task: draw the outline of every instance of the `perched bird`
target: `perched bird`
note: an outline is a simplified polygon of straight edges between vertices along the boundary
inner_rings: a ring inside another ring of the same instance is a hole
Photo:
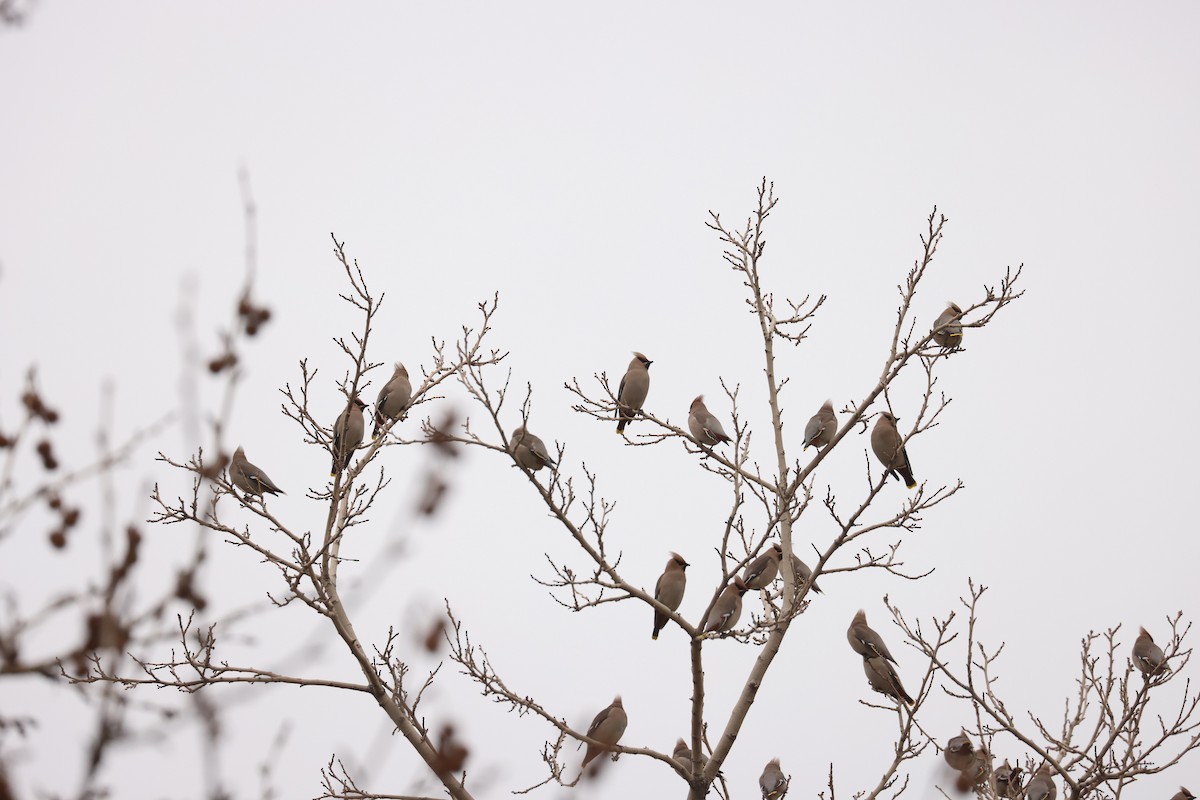
[[[998,798],[1010,800],[1019,796],[1021,785],[1021,767],[1012,768],[1007,760],[993,772],[993,781],[995,793]]]
[[[637,413],[642,407],[648,394],[649,382],[648,368],[653,362],[641,353],[636,352],[620,382],[617,399],[618,406],[617,415],[619,421],[616,429],[619,434],[623,434],[626,425],[636,417]]]
[[[362,400],[356,396],[334,423],[333,452],[331,471],[331,477],[347,468],[355,450],[362,441],[365,431],[365,422],[363,411],[366,407]]]
[[[910,707],[914,702],[904,689],[894,668],[882,655],[863,658],[863,667],[871,688],[875,691],[903,702]]]
[[[774,580],[777,575],[782,553],[782,548],[780,544],[775,544],[747,566],[741,578],[749,590],[762,590],[769,586]]]
[[[760,777],[759,783],[764,800],[775,800],[784,796],[788,787],[788,782],[781,769],[779,758],[774,758],[767,763]]]
[[[982,785],[989,774],[992,761],[990,754],[983,747],[972,752],[970,761],[965,768],[961,770],[956,787],[965,792]]]
[[[732,629],[737,623],[742,610],[742,595],[749,589],[740,577],[735,577],[733,582],[725,587],[713,608],[704,632],[706,634],[723,632]]]
[[[586,735],[590,739],[596,740],[599,744],[588,742],[586,753],[581,766],[581,771],[595,758],[605,752],[610,752],[612,747],[620,740],[627,726],[627,716],[619,694],[610,705],[597,714],[589,727]]]
[[[395,362],[393,376],[384,384],[379,393],[375,408],[373,434],[373,438],[377,437],[380,431],[389,421],[398,419],[411,403],[412,387],[407,370],[401,362]]]
[[[669,608],[673,611],[677,610],[683,598],[686,585],[685,569],[690,565],[683,557],[676,553],[671,553],[671,557],[656,584],[655,591],[655,599]],[[666,624],[669,618],[667,614],[655,608],[652,639],[657,640],[659,633]]]
[[[517,464],[532,471],[537,471],[546,466],[556,466],[556,461],[550,456],[544,443],[541,439],[521,426],[513,431],[509,444],[509,450]]]
[[[962,309],[952,301],[935,321],[933,328],[933,340],[940,346],[944,348],[957,348],[961,346],[963,333],[960,319],[963,313]]]
[[[678,739],[672,755],[673,760],[686,772],[691,774],[693,765],[693,756],[691,750],[683,738]],[[707,763],[708,759],[704,753],[699,753],[699,768],[702,772]]]
[[[949,740],[943,754],[946,763],[953,769],[960,772],[971,766],[974,759],[974,746],[964,730],[961,734],[954,737]]]
[[[837,429],[837,419],[831,401],[827,400],[820,409],[808,422],[805,429],[804,449],[813,446],[821,448],[831,443]]]
[[[823,593],[821,589],[812,580],[812,569],[793,553],[792,560],[793,573],[798,580],[804,583],[811,583],[812,592]]]
[[[882,411],[872,431],[871,442],[874,453],[883,464],[886,474],[895,477],[902,477],[910,490],[916,486],[909,459],[896,426],[897,418],[887,411]]]
[[[865,658],[880,656],[893,663],[897,663],[879,634],[868,625],[864,610],[859,609],[847,631],[847,638],[852,649]]]
[[[703,401],[703,394],[695,398],[691,403],[688,421],[689,430],[694,438],[703,445],[711,446],[730,441],[730,437],[725,433],[719,419],[709,411]]]
[[[1053,782],[1054,770],[1049,764],[1043,764],[1029,782],[1025,791],[1025,800],[1056,800],[1057,790]]]
[[[1173,796],[1170,800],[1195,800],[1196,796],[1190,792],[1187,788],[1181,786],[1180,791]]]
[[[252,495],[261,497],[265,494],[284,494],[263,471],[246,459],[243,448],[238,446],[232,457],[229,468],[229,476],[232,484],[246,493],[246,500]]]
[[[1166,664],[1165,654],[1159,646],[1155,644],[1151,636],[1144,628],[1139,628],[1139,634],[1133,646],[1133,662],[1142,673],[1147,676],[1152,676],[1162,672]]]

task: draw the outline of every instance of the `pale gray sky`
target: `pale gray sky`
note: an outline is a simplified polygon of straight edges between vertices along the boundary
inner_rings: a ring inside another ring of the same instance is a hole
[[[622,448],[610,428],[573,413],[563,380],[620,373],[635,348],[655,359],[649,408],[679,423],[700,391],[724,414],[717,377],[743,385],[743,411],[764,448],[768,435],[756,329],[705,219],[708,208],[743,220],[764,173],[782,198],[770,227],[766,277],[779,296],[829,295],[808,343],[783,355],[793,433],[827,396],[843,404],[873,387],[888,344],[897,292],[934,204],[952,220],[918,307],[929,322],[949,299],[970,303],[1009,266],[1025,262],[1025,295],[945,366],[942,385],[955,399],[940,425],[910,447],[918,478],[968,486],[904,542],[907,562],[936,573],[917,584],[879,575],[834,579],[791,633],[725,769],[738,798],[752,797],[764,761],[780,755],[797,797],[814,797],[834,760],[841,794],[873,786],[887,760],[894,719],[856,703],[871,694],[842,632],[859,606],[882,622],[884,593],[921,618],[954,608],[970,577],[989,586],[985,638],[1004,641],[1009,706],[1052,717],[1073,688],[1079,639],[1092,627],[1163,628],[1166,613],[1195,613],[1197,534],[1191,493],[1199,435],[1186,417],[1194,405],[1200,163],[1200,9],[1187,3],[761,4],[749,10],[719,3],[500,4],[90,3],[42,0],[27,27],[0,33],[0,340],[0,423],[15,416],[15,386],[31,361],[84,456],[96,420],[82,411],[108,379],[118,387],[117,425],[126,431],[179,405],[180,347],[173,319],[184,295],[199,305],[198,328],[209,350],[241,284],[242,228],[236,170],[249,168],[259,209],[259,293],[276,315],[250,350],[233,435],[289,494],[272,506],[301,528],[319,524],[302,487],[324,483],[325,460],[277,410],[301,357],[322,368],[315,404],[331,421],[340,408],[332,379],[345,368],[329,340],[356,328],[329,245],[335,231],[387,299],[374,339],[376,360],[429,364],[429,343],[476,321],[475,303],[501,291],[493,345],[509,350],[515,384],[534,384],[536,433],[568,443],[566,469],[598,469],[604,495],[619,502],[610,538],[624,549],[623,573],[651,588],[669,549],[693,561],[684,614],[696,614],[719,570],[713,550],[728,506],[724,487],[678,447]],[[417,531],[411,556],[357,613],[360,633],[371,640],[447,595],[508,681],[581,727],[619,691],[631,716],[624,743],[668,749],[687,728],[686,642],[676,628],[651,644],[649,610],[630,603],[569,615],[527,577],[545,572],[543,551],[576,559],[519,474],[502,460],[471,452],[437,528]],[[277,778],[283,797],[313,796],[330,753],[370,763],[370,789],[383,792],[420,791],[416,759],[366,698],[281,689],[255,701],[247,693],[214,693],[239,702],[223,767],[240,797],[256,793],[256,766],[282,718],[294,725]],[[462,719],[490,798],[541,780],[544,724],[503,714],[447,666],[430,712]],[[64,694],[32,682],[0,687],[5,713],[57,703],[63,714],[34,735],[19,785],[69,791],[82,765],[46,743],[83,732]],[[147,756],[141,747],[114,762],[112,780],[123,797],[201,797],[200,766],[186,732]],[[30,538],[5,545],[0,575],[35,598],[82,566]],[[272,571],[226,546],[209,566],[217,607],[233,607],[279,587]],[[369,559],[410,501],[427,454],[394,448],[383,459],[397,481],[357,547]],[[126,515],[146,517],[151,483],[169,480],[152,451],[187,457],[197,444],[174,428],[127,469]],[[728,641],[707,646],[711,719],[718,728],[755,654]],[[661,796],[684,788],[662,765],[627,756],[607,772],[604,795]],[[283,652],[312,626],[299,609],[284,610],[232,653]],[[850,503],[861,494],[865,437],[844,443],[820,478]],[[924,721],[949,736],[968,712],[959,702],[935,696]],[[912,797],[929,797],[941,763],[932,751],[914,765]],[[183,531],[149,528],[148,552],[168,565]],[[1195,756],[1141,795],[1158,796],[1200,775]],[[827,542],[830,524],[815,513],[800,525],[801,541]],[[913,375],[892,394],[899,414],[920,389]],[[353,674],[340,654],[312,669],[327,677]],[[919,659],[905,651],[901,675],[915,683]],[[889,486],[879,514],[906,496]]]

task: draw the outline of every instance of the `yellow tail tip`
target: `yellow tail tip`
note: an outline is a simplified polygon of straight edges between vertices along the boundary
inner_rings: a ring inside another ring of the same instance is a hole
[[[911,490],[917,488],[917,482],[907,483],[907,488]]]
[[[658,638],[658,632],[654,632],[653,634],[652,632],[652,640],[655,640],[655,642]]]

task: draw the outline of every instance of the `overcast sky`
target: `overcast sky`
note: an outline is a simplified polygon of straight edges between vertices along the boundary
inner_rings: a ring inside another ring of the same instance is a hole
[[[572,412],[564,380],[620,375],[635,348],[655,359],[648,409],[681,425],[696,393],[727,415],[718,379],[737,385],[765,469],[769,434],[756,325],[705,221],[708,209],[742,221],[765,174],[782,199],[770,223],[764,278],[779,297],[829,296],[805,345],[781,354],[792,437],[824,399],[851,403],[872,389],[889,344],[897,293],[933,206],[950,218],[944,245],[916,304],[921,327],[950,300],[970,304],[1011,265],[1025,264],[1021,298],[945,365],[941,386],[955,399],[938,426],[909,447],[918,479],[967,487],[904,540],[904,561],[934,575],[916,584],[885,575],[835,576],[790,633],[724,770],[738,798],[752,797],[764,761],[781,756],[796,797],[815,797],[834,761],[840,797],[874,785],[887,762],[895,718],[857,702],[871,695],[843,630],[861,606],[898,650],[901,635],[884,619],[883,594],[922,619],[954,609],[970,578],[989,586],[982,636],[1007,643],[1003,663],[1009,708],[1053,718],[1074,688],[1081,636],[1120,623],[1128,645],[1139,624],[1165,635],[1165,615],[1196,609],[1195,457],[1197,222],[1200,217],[1200,9],[1187,3],[821,4],[614,3],[568,4],[91,3],[41,0],[26,26],[0,33],[0,427],[12,424],[21,372],[33,362],[80,460],[89,454],[102,384],[115,385],[117,430],[127,432],[181,406],[181,377],[190,370],[174,320],[188,306],[207,356],[243,280],[239,167],[248,170],[259,209],[258,295],[275,316],[246,354],[231,436],[289,493],[272,507],[300,529],[320,526],[324,514],[303,489],[324,484],[326,460],[279,411],[278,387],[297,380],[299,358],[319,367],[314,409],[330,422],[341,408],[334,380],[346,367],[330,338],[358,329],[329,242],[334,232],[386,299],[370,356],[429,366],[431,337],[450,338],[477,319],[476,303],[501,292],[492,344],[509,352],[514,385],[533,384],[535,432],[567,444],[566,471],[598,470],[604,495],[618,502],[610,533],[626,576],[651,589],[670,549],[694,563],[682,612],[693,619],[720,575],[716,553],[729,491],[680,447],[624,448],[609,426]],[[528,577],[546,576],[545,551],[583,566],[519,473],[495,453],[469,452],[437,524],[412,523],[409,513],[429,453],[394,447],[382,456],[395,483],[352,546],[365,565],[397,535],[412,535],[406,559],[352,613],[371,642],[450,601],[510,685],[581,727],[619,691],[631,717],[623,744],[667,749],[687,731],[687,645],[678,628],[650,643],[650,611],[629,602],[571,615]],[[257,794],[257,768],[283,720],[291,726],[275,780],[282,798],[317,795],[320,768],[333,753],[366,766],[372,791],[434,793],[414,755],[367,697],[288,689],[212,694],[235,704],[221,770],[240,798]],[[428,712],[460,722],[482,797],[503,797],[543,778],[539,749],[551,729],[488,703],[448,664]],[[44,718],[18,774],[18,788],[71,791],[82,767],[82,750],[51,745],[85,733],[73,699],[32,680],[0,683],[0,709]],[[190,729],[153,749],[135,748],[114,760],[110,779],[121,797],[202,797],[205,785]],[[87,564],[47,549],[39,533],[5,543],[0,576],[33,604]],[[170,482],[154,451],[185,459],[203,441],[176,425],[124,469],[122,516],[145,519],[152,482]],[[207,567],[218,612],[279,590],[274,571],[223,545]],[[227,642],[237,659],[266,665],[321,627],[290,607]],[[707,646],[710,722],[719,730],[756,652],[727,640]],[[661,764],[626,756],[606,772],[604,796],[683,796],[684,785]],[[862,497],[865,437],[850,436],[816,478],[850,505]],[[190,533],[151,527],[146,555],[166,579]],[[937,693],[924,711],[929,729],[951,736],[969,709]],[[1138,796],[1166,796],[1181,782],[1200,783],[1195,754]],[[914,798],[930,797],[942,763],[932,750],[912,765]],[[354,667],[333,647],[307,673],[352,679]],[[834,529],[813,512],[795,535],[824,547]],[[915,374],[892,392],[901,417],[920,400]],[[922,668],[915,652],[900,647],[901,676],[915,684]],[[889,514],[908,494],[889,484],[876,513]],[[1012,741],[997,740],[1001,758],[1025,755]],[[456,390],[442,404],[469,409]]]

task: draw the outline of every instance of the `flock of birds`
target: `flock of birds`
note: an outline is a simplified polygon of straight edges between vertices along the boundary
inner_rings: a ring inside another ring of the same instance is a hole
[[[1044,762],[1023,787],[1020,767],[1012,767],[1007,760],[996,769],[986,748],[976,749],[965,731],[949,740],[943,752],[946,763],[959,774],[962,788],[980,787],[988,779],[997,797],[1030,800],[1055,800],[1054,767]],[[714,637],[734,628],[741,616],[744,593],[767,588],[776,580],[784,550],[776,542],[725,586],[702,626],[702,637]],[[846,631],[850,647],[863,658],[863,668],[871,689],[911,708],[914,700],[905,690],[896,671],[897,662],[880,635],[867,622],[865,611],[859,610]],[[882,410],[871,432],[871,447],[889,477],[903,479],[909,490],[917,486],[895,415]],[[617,397],[617,433],[621,435],[642,409],[649,391],[649,358],[636,351],[619,385]],[[333,426],[331,476],[345,469],[365,436],[365,403],[355,395]],[[602,754],[612,752],[626,730],[628,718],[619,695],[594,718],[587,731],[587,748],[580,771]],[[396,363],[391,379],[381,388],[374,409],[374,437],[405,413],[412,401],[412,385],[403,363]],[[245,493],[245,500],[284,493],[261,469],[248,461],[239,445],[229,465],[230,483]],[[557,465],[543,441],[521,425],[513,431],[507,448],[516,463],[530,472]],[[671,613],[678,609],[685,593],[687,560],[673,552],[655,586],[655,599]],[[710,448],[731,441],[718,418],[709,411],[700,395],[692,401],[688,419],[689,431],[697,443]],[[806,424],[803,448],[829,446],[837,431],[837,416],[828,400]],[[1163,652],[1143,627],[1133,647],[1133,662],[1147,678],[1169,669]],[[952,302],[933,324],[932,340],[945,349],[958,349],[962,341],[961,308]],[[759,781],[764,800],[780,800],[789,786],[777,757],[766,764]],[[704,753],[695,754],[681,737],[671,755],[683,774],[691,776],[694,768],[702,772],[708,760]],[[793,554],[792,567],[794,578],[820,594],[809,566]],[[668,612],[655,608],[652,638],[656,640],[670,618]],[[1197,800],[1193,794],[1183,787],[1171,800]]]

